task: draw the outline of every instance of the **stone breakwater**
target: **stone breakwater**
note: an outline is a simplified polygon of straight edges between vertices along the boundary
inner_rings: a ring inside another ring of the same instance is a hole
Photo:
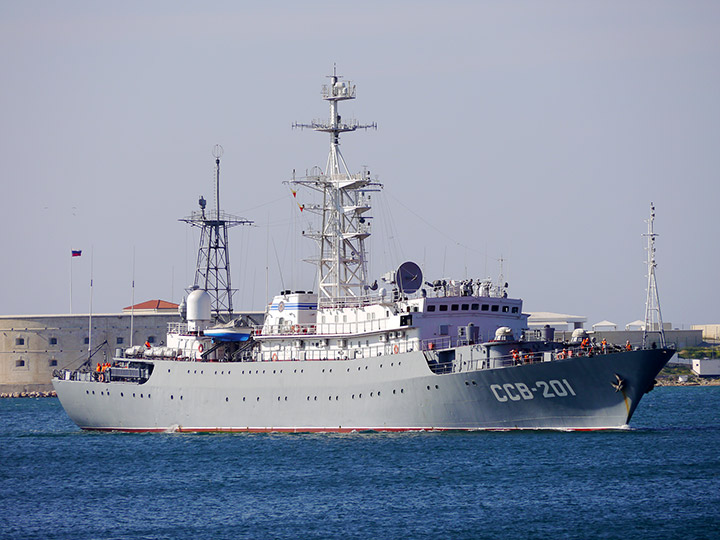
[[[42,391],[18,392],[0,393],[0,398],[36,398],[57,397],[56,391]]]

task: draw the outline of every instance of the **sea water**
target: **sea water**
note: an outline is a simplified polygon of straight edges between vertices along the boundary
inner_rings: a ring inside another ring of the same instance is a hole
[[[720,538],[720,387],[661,387],[644,397],[629,430],[608,432],[560,432],[546,431],[490,432],[311,434],[134,434],[82,432],[68,419],[57,399],[0,399],[0,539],[266,539],[565,538]]]

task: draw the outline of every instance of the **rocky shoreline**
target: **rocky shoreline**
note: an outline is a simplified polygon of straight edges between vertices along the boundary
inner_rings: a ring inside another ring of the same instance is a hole
[[[57,393],[54,390],[50,391],[34,391],[26,392],[28,391],[18,392],[0,393],[0,398],[38,398],[57,397]]]

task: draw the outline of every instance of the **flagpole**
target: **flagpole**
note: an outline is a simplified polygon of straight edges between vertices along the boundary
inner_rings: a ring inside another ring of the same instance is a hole
[[[72,288],[73,274],[72,269],[73,271],[73,262],[74,256],[72,255],[72,251],[71,249],[70,268],[70,314],[74,313],[73,312],[72,298],[73,294]]]
[[[91,357],[92,337],[92,317],[93,305],[92,307],[93,299],[93,268],[94,250],[91,246],[91,268],[90,291],[90,295],[89,318],[89,326],[88,349],[88,361]]]
[[[134,320],[135,290],[135,246],[133,246],[133,256],[132,279],[132,284],[131,307],[131,314],[130,337],[130,347],[134,346],[133,345],[134,329]]]

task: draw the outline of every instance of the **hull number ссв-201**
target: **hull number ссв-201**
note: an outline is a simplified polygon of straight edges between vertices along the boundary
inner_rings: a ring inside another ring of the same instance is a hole
[[[561,380],[537,381],[531,389],[526,383],[516,383],[494,384],[490,385],[490,390],[499,402],[527,400],[533,400],[536,394],[544,398],[551,398],[573,396],[577,395],[566,378]]]

